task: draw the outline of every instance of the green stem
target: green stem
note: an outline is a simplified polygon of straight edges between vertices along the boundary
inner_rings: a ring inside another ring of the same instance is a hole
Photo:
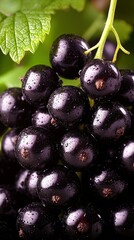
[[[86,51],[85,52],[86,55],[90,52],[95,49],[97,49],[97,50],[96,54],[94,58],[98,59],[96,58],[102,59],[103,57],[103,52],[106,41],[108,36],[110,32],[114,32],[113,33],[116,39],[117,44],[113,59],[112,61],[115,62],[117,58],[117,55],[120,48],[124,53],[129,54],[129,50],[128,52],[121,44],[119,36],[116,30],[113,25],[115,13],[117,2],[117,0],[111,0],[109,9],[107,18],[104,29],[103,30],[102,34],[98,43],[94,46]]]
[[[109,9],[108,15],[105,26],[103,31],[99,42],[99,46],[96,53],[95,58],[99,58],[101,59],[103,55],[103,52],[104,46],[110,31],[111,31],[113,24],[115,13],[117,2],[117,0],[111,0],[110,6]]]
[[[117,56],[119,49],[121,49],[123,53],[124,52],[126,54],[130,54],[130,52],[125,49],[122,45],[120,41],[120,39],[116,30],[112,25],[112,31],[114,34],[117,42],[117,46],[115,51],[114,56],[112,61],[115,62],[117,58]]]

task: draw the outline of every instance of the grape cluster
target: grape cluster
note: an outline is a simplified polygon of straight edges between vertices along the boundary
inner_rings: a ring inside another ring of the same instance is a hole
[[[133,105],[134,101],[134,71],[118,69],[116,65],[108,60],[92,58],[91,54],[84,54],[91,47],[82,37],[72,34],[65,34],[60,36],[53,42],[50,52],[50,60],[51,66],[41,65],[32,66],[24,75],[21,87],[12,87],[0,93],[0,126],[1,142],[0,165],[0,240],[17,240],[21,239],[28,240],[90,240],[107,238],[125,240],[134,238],[134,199],[133,194],[134,172],[134,131],[133,127],[134,115]],[[64,79],[72,79],[72,85],[64,85]],[[74,86],[73,82],[79,78],[79,86]]]

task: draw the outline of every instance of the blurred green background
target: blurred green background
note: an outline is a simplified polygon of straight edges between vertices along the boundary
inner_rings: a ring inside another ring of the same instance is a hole
[[[46,36],[45,42],[42,44],[40,44],[38,48],[34,54],[27,52],[24,58],[19,65],[14,63],[8,55],[5,56],[0,50],[0,88],[1,92],[4,89],[6,80],[9,79],[9,86],[19,86],[21,83],[20,79],[25,73],[28,68],[34,65],[39,64],[45,64],[50,65],[49,58],[49,53],[51,45],[55,38],[64,33],[73,33],[78,34],[81,36],[85,36],[89,43],[95,40],[100,37],[103,29],[105,20],[106,20],[109,3],[109,0],[87,0],[83,12],[78,12],[70,8],[62,11],[57,11],[52,17],[50,34]],[[120,51],[116,63],[119,68],[125,68],[134,69],[134,32],[133,28],[134,24],[134,0],[117,0],[117,6],[116,11],[115,20],[122,20],[122,22],[117,24],[117,30],[119,34],[122,43],[125,48],[130,51],[130,55],[126,55]],[[113,35],[110,35],[109,38],[113,39]]]

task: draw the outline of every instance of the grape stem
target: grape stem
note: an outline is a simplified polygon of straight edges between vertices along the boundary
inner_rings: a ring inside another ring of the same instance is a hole
[[[86,55],[90,52],[96,49],[97,49],[96,54],[94,58],[97,58],[102,59],[103,57],[103,50],[108,36],[110,32],[114,32],[113,33],[116,39],[117,44],[116,48],[112,62],[115,62],[117,58],[118,51],[121,49],[125,54],[130,54],[130,52],[125,49],[122,45],[120,41],[119,35],[118,34],[116,30],[113,25],[115,13],[117,2],[117,0],[111,0],[109,9],[107,18],[102,34],[98,43],[91,48],[86,51],[85,52]]]

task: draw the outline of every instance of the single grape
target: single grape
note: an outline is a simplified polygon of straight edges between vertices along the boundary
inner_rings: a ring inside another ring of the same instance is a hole
[[[89,194],[93,194],[97,197],[95,198],[99,197],[102,201],[102,199],[106,201],[111,199],[114,200],[120,197],[124,193],[128,186],[128,183],[126,178],[122,176],[121,172],[117,169],[116,169],[111,166],[107,166],[103,164],[102,165],[102,166],[97,167],[91,172],[93,173],[87,173],[88,188],[91,189],[92,192]]]
[[[83,53],[89,49],[89,46],[87,42],[81,37],[77,35],[73,34],[64,34],[60,36],[52,43],[52,45],[50,51],[50,61],[52,66],[59,75],[60,76],[64,78],[70,79],[74,79],[79,77],[79,72],[84,66],[88,59],[91,54],[86,55],[86,54]]]
[[[86,205],[80,204],[82,205],[76,205],[71,207],[66,211],[64,213],[62,217],[62,231],[61,233],[62,239],[69,240],[92,239],[90,240],[97,239],[98,239],[98,237],[102,236],[103,228],[104,226],[102,218],[100,214],[100,211],[91,204]]]
[[[59,88],[52,93],[48,101],[48,110],[50,114],[61,126],[68,127],[72,127],[86,121],[86,119],[89,114],[90,106],[89,101],[86,95],[80,88],[73,86],[64,86],[60,88]]]
[[[80,181],[76,173],[73,171],[61,165],[59,165],[54,168],[50,169],[49,169],[39,175],[37,186],[38,195],[42,203],[48,205],[58,207],[62,207],[71,205],[80,198]]]
[[[38,239],[47,240],[54,239],[55,237],[58,233],[58,217],[55,216],[53,211],[46,206],[42,206],[42,204],[38,202],[32,202],[19,210],[17,218],[17,221],[16,225],[17,231],[19,238],[29,240],[40,240]]]
[[[50,95],[54,90],[60,86],[61,86],[61,81],[56,73],[51,67],[44,65],[35,65],[28,69],[28,70],[23,78],[22,83],[22,90],[23,96],[26,101],[32,105],[38,106],[39,105],[46,104]]]
[[[115,102],[105,101],[94,106],[94,109],[92,114],[91,121],[89,121],[89,126],[90,130],[94,136],[98,139],[103,141],[105,144],[113,142],[115,142],[118,140],[119,140],[125,136],[128,132],[131,127],[131,115],[127,108],[117,102]]]
[[[121,85],[121,75],[119,71],[115,65],[112,62],[106,61],[102,59],[95,59],[90,62],[87,63],[82,70],[80,74],[80,77],[81,85],[84,91],[88,94],[90,98],[97,99],[110,98],[114,96],[119,90]]]
[[[27,126],[30,124],[31,110],[29,107],[29,106],[23,98],[22,96],[22,92],[21,88],[18,88],[14,87],[6,90],[0,94],[0,120],[5,126],[10,127],[14,127],[16,128],[21,126]]]
[[[61,138],[60,147],[61,159],[65,165],[75,170],[76,171],[81,171],[87,168],[94,166],[96,163],[97,158],[98,154],[98,151],[93,138],[89,134],[85,133],[82,131],[74,130],[76,131],[70,131],[65,134],[64,135],[62,139]]]
[[[43,128],[30,126],[30,127],[23,129],[20,133],[17,139],[15,147],[15,153],[18,160],[21,166],[30,170],[41,170],[54,165],[56,164],[58,160],[57,156],[56,152],[57,153],[55,144],[51,141],[50,133],[48,132],[44,129]]]

